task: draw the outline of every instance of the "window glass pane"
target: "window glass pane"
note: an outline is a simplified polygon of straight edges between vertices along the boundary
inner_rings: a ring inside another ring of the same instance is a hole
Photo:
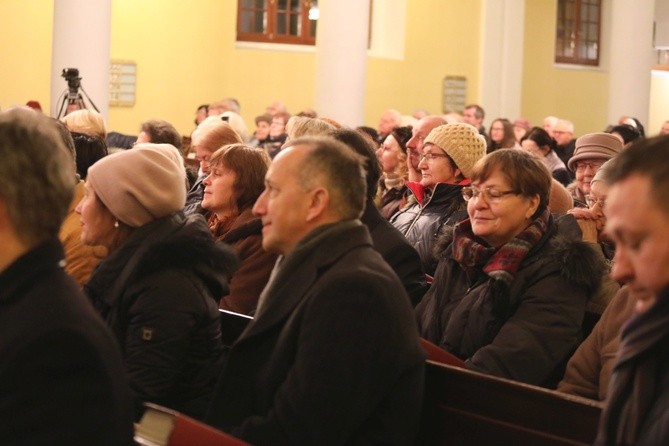
[[[255,14],[255,24],[254,31],[252,32],[259,33],[265,33],[267,30],[267,25],[266,12],[264,11],[257,11]]]
[[[277,5],[278,10],[283,11],[285,11],[287,8],[287,0],[278,0]]]
[[[255,7],[258,8],[262,9],[266,9],[266,1],[268,0],[255,0]]]
[[[289,19],[290,17],[290,34],[292,35],[299,36],[300,34],[301,28],[301,24],[300,15],[290,14]]]
[[[242,11],[241,14],[240,21],[241,21],[239,25],[241,32],[242,32],[246,33],[251,32],[252,22],[252,13],[249,11]]]
[[[281,12],[277,14],[277,25],[276,30],[277,34],[285,35],[287,33],[286,20],[286,14],[282,12]]]

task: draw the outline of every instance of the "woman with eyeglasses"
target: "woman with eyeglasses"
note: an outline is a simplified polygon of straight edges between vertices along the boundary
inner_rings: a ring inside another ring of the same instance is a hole
[[[484,139],[473,126],[463,123],[441,125],[433,129],[425,139],[422,156],[418,166],[421,173],[421,182],[408,182],[409,194],[406,205],[389,220],[407,239],[418,252],[421,259],[421,265],[425,273],[432,276],[438,263],[432,252],[435,241],[442,227],[452,225],[466,217],[465,204],[462,195],[462,187],[469,184],[471,170],[475,163],[485,155],[486,144]]]
[[[604,267],[590,247],[580,240],[577,224],[571,216],[562,217],[558,224],[547,208],[551,185],[551,176],[545,165],[527,152],[511,149],[500,149],[486,156],[473,167],[470,187],[463,188],[469,219],[457,224],[450,233],[444,233],[438,244],[439,262],[432,286],[416,309],[421,336],[465,361],[465,366],[473,370],[545,387],[554,387],[561,377],[567,360],[580,341],[581,324],[587,300],[599,283]]]
[[[593,178],[599,168],[607,161],[622,151],[623,147],[622,141],[616,136],[606,133],[592,133],[581,136],[576,140],[574,153],[568,162],[568,167],[575,175],[575,181],[567,187],[574,199],[574,206],[577,207],[587,208],[586,196],[590,194],[590,185]]]

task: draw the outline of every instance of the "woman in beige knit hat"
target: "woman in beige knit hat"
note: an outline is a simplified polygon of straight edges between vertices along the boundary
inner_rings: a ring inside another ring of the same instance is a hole
[[[437,262],[432,252],[435,240],[442,227],[455,224],[466,217],[466,208],[461,192],[463,186],[469,184],[469,176],[475,163],[485,155],[485,140],[472,125],[462,123],[441,125],[433,129],[425,139],[422,156],[418,166],[422,176],[421,182],[407,182],[410,193],[407,205],[392,217],[390,221],[403,234],[419,253],[423,270],[429,275],[433,275]]]
[[[181,156],[175,147],[165,144],[139,144],[132,149],[107,156],[89,168],[84,197],[75,210],[80,214],[83,243],[105,246],[110,254],[96,269],[85,288],[86,294],[117,336],[136,403],[135,419],[141,415],[143,402],[151,401],[186,413],[195,417],[202,417],[214,386],[222,351],[220,324],[217,299],[225,293],[229,276],[236,263],[235,255],[226,248],[215,245],[206,222],[202,216],[185,217],[182,210],[185,199],[185,172]]]

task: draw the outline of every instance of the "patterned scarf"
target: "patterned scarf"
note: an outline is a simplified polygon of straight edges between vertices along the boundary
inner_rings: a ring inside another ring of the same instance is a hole
[[[530,250],[538,243],[547,231],[551,212],[547,209],[533,221],[519,234],[504,245],[498,248],[488,246],[482,243],[479,238],[474,235],[471,228],[471,223],[469,219],[455,225],[452,247],[452,258],[460,264],[470,278],[475,277],[477,270],[481,270],[490,277],[503,283],[508,287],[514,279],[522,261]]]

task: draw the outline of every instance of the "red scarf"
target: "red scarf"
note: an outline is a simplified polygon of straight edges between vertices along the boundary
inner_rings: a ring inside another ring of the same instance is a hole
[[[452,257],[467,273],[469,277],[474,277],[476,270],[481,270],[491,278],[502,281],[505,285],[510,285],[524,258],[527,254],[541,239],[547,231],[550,213],[547,208],[543,213],[528,225],[521,233],[505,244],[497,248],[488,246],[473,234],[469,218],[455,226],[452,248]]]

